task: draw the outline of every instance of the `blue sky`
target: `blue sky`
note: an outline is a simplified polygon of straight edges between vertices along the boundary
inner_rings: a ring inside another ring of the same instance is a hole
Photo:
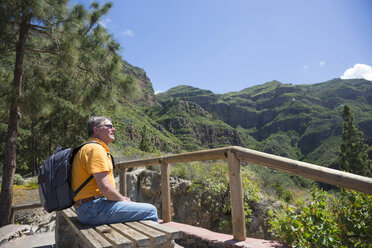
[[[144,69],[151,81],[155,92],[162,92],[182,84],[210,90],[216,93],[226,93],[232,91],[239,91],[245,88],[274,80],[284,83],[301,84],[313,84],[341,77],[345,78],[364,77],[372,81],[372,0],[229,0],[115,0],[109,14],[104,16],[101,22],[121,45],[123,58],[131,64]],[[76,1],[88,6],[91,0]]]

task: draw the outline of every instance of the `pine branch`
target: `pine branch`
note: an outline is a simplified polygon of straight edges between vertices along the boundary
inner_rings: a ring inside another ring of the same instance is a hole
[[[46,28],[46,27],[33,24],[29,24],[30,29],[35,30],[33,31],[38,31],[44,33],[45,33],[47,29]]]
[[[46,24],[47,22],[49,26],[57,26],[62,23],[64,22],[60,20],[56,22],[52,22],[48,19],[44,20],[46,21]],[[67,22],[71,19],[68,18],[63,21]]]
[[[58,56],[59,54],[53,51],[47,50],[42,50],[29,48],[25,48],[26,50],[38,53],[44,53]]]
[[[0,46],[0,51],[2,55],[2,58],[1,56],[0,61],[1,59],[6,57],[9,56],[13,51],[14,53],[14,49],[12,48],[5,48],[7,47],[1,48]],[[14,46],[17,44],[13,44]]]
[[[16,44],[16,42],[17,38],[16,38],[18,34],[18,30],[15,30],[15,31],[11,37],[6,37],[5,35],[1,34],[0,35],[0,40],[3,41],[3,44],[8,44],[10,43],[15,46]]]
[[[84,71],[89,72],[93,74],[94,74],[92,70],[85,68],[84,68],[79,65],[78,64],[78,68]]]
[[[89,32],[95,24],[97,22],[91,22],[90,25],[86,31],[83,35],[82,38],[83,38],[88,34],[86,33],[90,33]]]
[[[8,95],[9,93],[10,95],[10,91],[5,92],[2,96],[1,94],[0,98],[2,98]]]

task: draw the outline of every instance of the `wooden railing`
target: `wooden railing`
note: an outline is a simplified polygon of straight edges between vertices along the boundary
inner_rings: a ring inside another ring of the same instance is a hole
[[[232,146],[230,147],[199,151],[146,159],[119,162],[117,165],[120,169],[120,191],[123,195],[127,195],[126,182],[126,173],[128,168],[158,165],[161,164],[161,186],[162,208],[162,217],[164,222],[171,221],[170,175],[170,164],[186,162],[228,159],[231,204],[233,236],[235,240],[242,241],[246,239],[246,230],[243,201],[242,180],[241,178],[240,161],[244,161],[266,166],[266,167],[286,172],[291,174],[305,177],[313,179],[317,181],[351,189],[365,193],[372,194],[372,178],[365,177],[308,163],[298,161],[286,158],[240,147]]]

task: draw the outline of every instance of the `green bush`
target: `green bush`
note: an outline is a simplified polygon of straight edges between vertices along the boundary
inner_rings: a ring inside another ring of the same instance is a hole
[[[276,235],[278,239],[293,247],[372,247],[372,196],[352,191],[340,190],[342,191],[334,196],[322,191],[315,190],[310,200],[299,202],[303,205],[298,209],[287,206],[281,211],[277,213],[269,222],[271,225],[271,231]]]
[[[292,199],[292,193],[290,191],[286,190],[280,185],[276,183],[273,186],[273,187],[276,191],[278,195],[279,198],[283,200],[287,203],[289,203]]]
[[[372,247],[372,195],[368,195],[363,193],[352,191],[342,191],[340,200],[336,206],[339,207],[336,209],[337,217],[337,222],[340,223],[341,235],[342,244],[347,247]]]
[[[15,174],[14,177],[14,184],[17,185],[23,185],[25,184],[25,180],[23,178],[20,174]]]
[[[287,173],[270,169],[266,167],[247,163],[243,163],[243,167],[250,171],[254,175],[250,180],[257,182],[260,189],[260,192],[270,198],[279,199],[287,203],[292,204],[296,204],[297,200],[305,195],[311,195],[310,189],[314,187],[314,181],[303,177],[291,175]]]
[[[229,179],[228,166],[223,163],[201,163],[196,162],[188,164],[183,164],[172,168],[172,174],[192,181],[192,186],[190,187],[190,191],[200,192],[204,194],[206,202],[209,206],[211,211],[222,213],[227,217],[219,219],[219,227],[221,231],[227,226],[231,225],[231,205],[230,198]],[[252,215],[252,211],[248,203],[251,202],[258,202],[260,198],[258,193],[259,191],[257,186],[248,178],[253,177],[246,168],[242,168],[242,183],[244,198],[244,208],[247,224],[251,221],[250,216]]]

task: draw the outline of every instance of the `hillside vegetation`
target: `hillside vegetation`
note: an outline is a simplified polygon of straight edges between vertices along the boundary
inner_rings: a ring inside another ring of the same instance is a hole
[[[341,143],[342,123],[342,110],[345,103],[352,108],[358,128],[364,133],[367,142],[372,136],[372,82],[361,79],[350,80],[332,79],[334,80],[312,85],[297,85],[285,84],[275,81],[241,90],[243,91],[221,94],[215,94],[211,91],[199,89],[189,86],[178,86],[158,95],[160,105],[148,110],[149,115],[155,120],[160,121],[165,128],[183,141],[186,148],[198,144],[204,147],[213,147],[224,146],[228,142],[233,145],[240,145],[250,148],[282,156],[327,166],[336,158]],[[184,139],[178,128],[182,124],[182,129],[188,129],[188,138]],[[196,137],[200,142],[188,144]],[[200,136],[198,129],[204,130],[204,136]],[[178,110],[174,110],[174,103],[178,103]],[[211,135],[205,136],[205,130]],[[186,107],[192,104],[193,108]],[[201,124],[200,117],[204,120]]]

